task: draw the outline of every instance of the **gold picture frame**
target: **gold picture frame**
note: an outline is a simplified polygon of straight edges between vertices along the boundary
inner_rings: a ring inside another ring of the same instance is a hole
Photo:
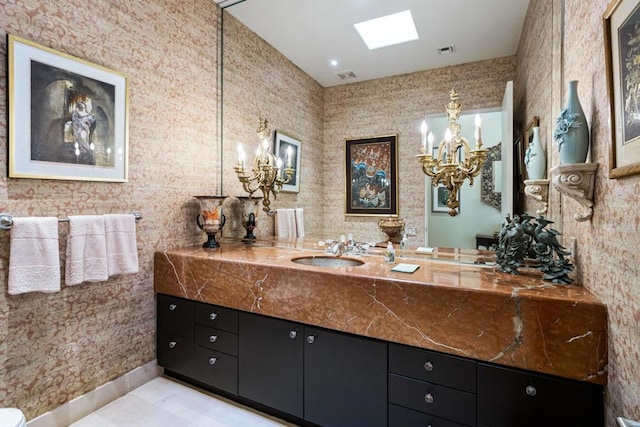
[[[13,35],[8,35],[9,163],[9,178],[19,178],[125,182],[128,178],[128,91],[127,77],[123,74],[35,43]]]
[[[640,34],[640,0],[614,0],[608,6],[603,17],[607,81],[612,135],[609,153],[610,166],[609,171],[609,178],[615,179],[640,174],[640,103],[634,88],[640,86],[640,65],[635,61],[640,54],[640,46],[636,43],[630,43],[631,40],[637,40]]]

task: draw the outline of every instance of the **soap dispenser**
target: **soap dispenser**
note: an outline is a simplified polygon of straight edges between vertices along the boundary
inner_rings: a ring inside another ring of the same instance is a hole
[[[394,264],[395,262],[395,250],[392,243],[389,240],[385,253],[385,262],[390,264]]]

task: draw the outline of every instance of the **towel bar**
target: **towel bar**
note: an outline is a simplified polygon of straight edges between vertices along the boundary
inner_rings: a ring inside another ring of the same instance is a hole
[[[0,213],[0,229],[9,230],[13,225],[13,216],[8,214]],[[142,214],[138,211],[134,211],[130,214],[134,215],[136,222],[142,219]],[[61,218],[57,220],[60,222],[69,222],[69,218]]]

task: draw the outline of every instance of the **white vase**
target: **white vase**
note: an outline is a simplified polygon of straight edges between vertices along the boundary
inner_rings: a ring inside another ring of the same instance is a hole
[[[546,177],[546,154],[540,139],[539,127],[533,127],[533,136],[525,154],[525,163],[528,179],[532,180],[543,179]]]

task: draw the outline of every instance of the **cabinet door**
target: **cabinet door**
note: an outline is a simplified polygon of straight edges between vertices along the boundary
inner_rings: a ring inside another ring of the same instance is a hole
[[[241,312],[239,319],[239,378],[238,391],[240,395],[260,403],[301,418],[303,414],[303,341],[302,326],[296,323],[262,316],[249,313]]]
[[[603,412],[603,398],[602,387],[592,384],[536,374],[529,372],[479,363],[477,387],[478,424],[494,427],[508,427],[516,425],[520,427],[563,427],[567,426],[600,427],[604,425]]]
[[[187,376],[193,377],[194,344],[193,341],[184,339],[180,336],[174,334],[170,334],[158,331],[157,342],[157,354],[158,364],[168,370]]]
[[[194,332],[193,326],[194,320],[194,305],[193,301],[161,294],[157,294],[157,330],[181,336],[188,339],[193,340]]]
[[[324,426],[339,427],[368,426],[366,427],[387,426],[387,344],[383,342],[305,326],[304,397],[304,418],[313,423]]]

